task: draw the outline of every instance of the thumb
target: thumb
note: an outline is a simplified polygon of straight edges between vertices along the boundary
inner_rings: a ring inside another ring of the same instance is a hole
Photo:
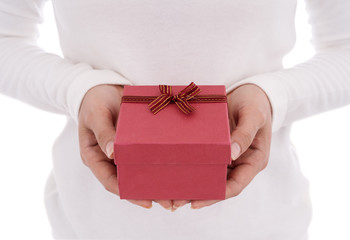
[[[101,114],[102,113],[97,113],[93,123],[92,126],[91,126],[97,141],[101,149],[109,159],[113,159],[114,151],[114,147],[115,129],[115,125],[113,119],[114,119],[110,111],[107,111],[107,113]]]
[[[263,121],[258,115],[253,112],[249,111],[240,111],[238,116],[238,120],[237,127],[232,131],[231,138],[231,156],[233,160],[235,160],[250,147],[258,131],[263,125]]]

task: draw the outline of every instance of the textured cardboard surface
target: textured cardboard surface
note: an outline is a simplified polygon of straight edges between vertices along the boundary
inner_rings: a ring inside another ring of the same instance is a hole
[[[225,194],[226,168],[230,161],[230,138],[227,107],[227,103],[190,103],[197,109],[188,115],[181,112],[173,102],[155,115],[149,110],[147,103],[122,103],[117,124],[115,143],[115,162],[118,167],[118,176],[121,198],[134,199],[223,199]],[[160,94],[158,86],[124,86],[124,95],[133,96],[156,96]],[[225,87],[216,85],[199,85],[202,94],[226,94]],[[175,94],[187,86],[172,86]]]
[[[167,164],[156,164],[152,165],[148,164],[133,165],[127,164],[120,164],[118,171],[119,171],[118,175],[120,195],[121,199],[159,199],[183,200],[187,199],[191,200],[208,199],[225,199],[225,188],[227,167],[223,164],[197,165],[199,164],[175,164],[171,165]]]

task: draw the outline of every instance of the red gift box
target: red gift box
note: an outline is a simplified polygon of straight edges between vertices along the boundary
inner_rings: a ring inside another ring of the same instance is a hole
[[[207,199],[225,199],[225,193],[227,166],[231,162],[230,145],[230,134],[225,85],[204,85],[196,86],[192,83],[197,89],[196,96],[186,101],[178,100],[187,86],[168,86],[164,85],[156,86],[152,85],[144,86],[124,86],[123,101],[121,105],[117,123],[114,149],[120,195],[120,199],[186,199],[190,200]],[[155,105],[164,104],[159,112],[154,115],[155,109],[150,110],[152,100]],[[178,94],[162,93],[162,87],[165,92],[169,89]],[[215,97],[221,96],[221,101],[215,101]],[[182,94],[182,100],[189,95]],[[200,97],[208,99],[202,102]],[[166,104],[164,99],[169,100]]]

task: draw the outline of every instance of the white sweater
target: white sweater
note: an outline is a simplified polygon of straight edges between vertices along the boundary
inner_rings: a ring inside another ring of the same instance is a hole
[[[294,20],[296,0],[276,0],[254,1],[232,0],[146,0],[142,1],[128,0],[52,0],[64,59],[45,52],[36,45],[39,24],[42,20],[42,11],[45,0],[0,0],[0,92],[46,110],[67,114],[67,126],[56,140],[53,150],[54,169],[48,181],[46,191],[46,205],[55,238],[172,239],[186,239],[295,240],[306,239],[311,213],[307,181],[301,172],[295,152],[289,140],[290,127],[293,121],[350,103],[350,0],[306,0],[313,31],[313,42],[317,54],[308,61],[289,69],[283,69],[281,60],[292,48],[295,41]],[[257,84],[267,93],[273,108],[273,135],[269,164],[239,196],[199,210],[191,210],[188,205],[173,213],[165,210],[156,204],[149,210],[134,205],[106,191],[80,159],[77,134],[77,114],[82,99],[87,90],[99,84],[154,85],[161,84],[186,85],[193,81],[197,84],[225,84],[228,92],[246,82]]]

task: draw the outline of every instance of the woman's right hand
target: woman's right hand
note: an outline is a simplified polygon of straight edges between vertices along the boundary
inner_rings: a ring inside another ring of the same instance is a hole
[[[79,134],[80,154],[84,163],[93,173],[105,188],[106,190],[119,196],[119,191],[116,166],[114,163],[114,143],[116,124],[120,108],[121,100],[123,93],[123,86],[117,85],[99,85],[90,89],[85,95],[79,110],[79,120],[78,124]],[[148,208],[152,208],[152,200],[127,200],[130,202],[143,207]],[[153,200],[169,210],[172,208],[172,200]]]

